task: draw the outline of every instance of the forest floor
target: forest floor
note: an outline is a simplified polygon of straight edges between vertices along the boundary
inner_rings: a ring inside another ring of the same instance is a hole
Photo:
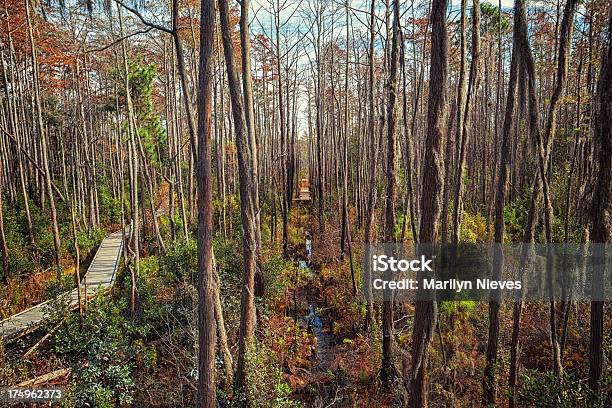
[[[254,391],[258,402],[275,401],[282,382],[284,403],[269,403],[255,406],[293,406],[291,400],[306,407],[399,406],[406,400],[402,380],[409,363],[410,337],[413,313],[412,304],[398,304],[395,309],[396,367],[399,374],[391,390],[383,389],[379,379],[381,336],[378,324],[374,324],[372,332],[364,334],[364,306],[359,294],[354,294],[348,255],[340,256],[340,222],[330,215],[320,235],[318,224],[307,208],[294,208],[289,219],[289,257],[283,258],[280,238],[266,246],[265,262],[268,279],[265,296],[258,300],[258,345]],[[159,257],[151,255],[140,259],[139,307],[133,316],[129,307],[129,270],[120,271],[117,286],[105,296],[90,302],[83,329],[74,313],[26,359],[22,357],[54,327],[49,325],[3,348],[0,341],[0,385],[13,385],[52,372],[69,369],[71,374],[54,381],[70,390],[75,401],[94,399],[109,395],[112,400],[131,399],[129,406],[165,407],[190,406],[195,395],[194,353],[197,336],[195,274],[197,261],[195,241],[178,241],[169,245],[167,254]],[[486,302],[467,302],[456,305],[440,304],[439,321],[443,329],[435,333],[431,343],[430,376],[432,383],[431,406],[438,407],[467,403],[481,393],[482,351],[486,344]],[[224,314],[231,352],[235,357],[239,320],[240,244],[231,238],[215,243],[221,285]],[[545,371],[550,369],[547,357],[546,305],[533,302],[526,305],[523,332],[525,347],[520,363],[527,369]],[[577,311],[570,318],[567,349],[582,349],[587,338],[588,316]],[[221,406],[232,406],[231,385],[225,381],[224,366],[218,367]],[[588,368],[582,353],[573,353],[565,358],[566,365],[582,373]],[[512,304],[502,304],[501,316],[504,327],[510,327]],[[308,265],[304,239],[308,232],[313,236],[313,255]],[[360,245],[355,245],[354,261],[357,283],[361,264]],[[509,332],[503,331],[500,342],[509,343]],[[457,323],[455,331],[449,330],[451,314]],[[97,350],[108,350],[108,359],[101,359]],[[104,396],[91,397],[92,390],[104,390]],[[380,320],[380,308],[375,304],[375,318]],[[452,344],[454,356],[447,355]],[[165,218],[160,224],[167,229]]]
[[[293,390],[292,397],[308,406],[345,406],[359,402],[372,407],[390,405],[394,393],[379,393],[377,360],[380,352],[377,339],[378,333],[364,335],[362,322],[363,316],[359,298],[353,294],[348,255],[339,256],[339,233],[337,223],[327,222],[322,235],[314,234],[313,253],[310,263],[307,259],[305,241],[291,250],[291,258],[299,265],[290,309],[285,314],[291,316],[300,327],[306,329],[311,341],[306,361],[296,367],[285,367],[285,377]],[[299,231],[298,235],[303,237],[309,232],[319,231],[318,225],[307,209],[304,213],[299,209],[293,213],[291,229]],[[355,258],[355,265],[360,264],[360,259]]]

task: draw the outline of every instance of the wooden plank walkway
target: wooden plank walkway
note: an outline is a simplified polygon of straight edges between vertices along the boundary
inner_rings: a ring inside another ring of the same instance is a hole
[[[308,179],[303,178],[298,181],[297,190],[297,194],[293,199],[294,202],[311,202],[310,183]]]
[[[111,287],[114,283],[120,259],[122,253],[123,243],[121,229],[105,237],[98,249],[81,283],[81,293],[84,298],[85,293],[90,297],[100,291]],[[44,306],[51,301],[45,301],[10,317],[4,320],[0,321],[0,338],[13,336],[24,330],[37,326],[44,318]],[[69,292],[71,306],[78,306],[78,294],[76,288]],[[126,235],[130,232],[127,230]]]

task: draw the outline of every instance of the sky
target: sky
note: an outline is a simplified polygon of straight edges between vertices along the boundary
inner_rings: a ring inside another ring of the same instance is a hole
[[[284,24],[281,33],[288,35],[295,34],[288,41],[290,46],[308,30],[309,23],[302,15],[303,11],[308,9],[307,5],[309,1],[313,2],[318,0],[279,0],[282,9],[280,16],[281,24]],[[255,33],[261,33],[272,39],[275,39],[273,20],[274,8],[271,3],[276,4],[277,0],[251,0],[251,31]],[[350,0],[350,7],[367,13],[353,12],[352,25],[353,30],[360,30],[367,31],[367,25],[370,5],[370,0]],[[298,97],[298,126],[300,134],[307,130],[307,96],[304,90]],[[303,39],[300,48],[301,55],[298,59],[298,65],[300,70],[308,70],[309,61],[314,60],[314,52],[307,39]],[[337,12],[341,15],[334,16],[341,42],[344,36],[346,23],[343,8]],[[502,9],[512,9],[514,4],[514,0],[501,0]],[[450,10],[458,11],[462,0],[450,0]],[[378,0],[380,4],[376,6],[380,17],[384,14],[384,1]],[[410,7],[411,0],[405,0],[401,2],[402,12]],[[330,3],[335,3],[335,7],[340,7],[344,0],[330,1]],[[482,1],[497,6],[499,0],[486,0]],[[426,4],[424,0],[417,0],[416,3],[422,7]],[[281,37],[281,54],[286,45]],[[471,9],[471,1],[468,1],[468,9]]]
[[[262,22],[269,22],[272,9],[271,4],[271,0],[251,0],[251,16],[257,15],[257,18]],[[295,9],[299,7],[304,7],[308,0],[279,0],[281,5],[285,5],[281,13],[281,17],[284,21],[293,14],[292,18],[298,25],[300,18],[299,13],[294,13]],[[369,11],[370,5],[370,0],[349,0],[352,8]],[[501,0],[502,9],[512,8],[514,4],[514,0]],[[451,9],[459,9],[462,0],[451,0],[450,5]],[[406,9],[410,4],[411,0],[404,0],[402,3],[402,9]],[[489,3],[498,6],[498,0],[482,0],[483,3]],[[380,11],[384,6],[384,0],[377,0],[381,4],[377,7]],[[255,28],[259,23],[253,18],[252,28]],[[334,2],[342,5],[343,0],[339,0]],[[471,8],[471,1],[468,1],[468,8]],[[420,0],[416,3],[426,3],[422,0]],[[276,0],[272,0],[275,4]],[[391,2],[394,0],[388,0]]]

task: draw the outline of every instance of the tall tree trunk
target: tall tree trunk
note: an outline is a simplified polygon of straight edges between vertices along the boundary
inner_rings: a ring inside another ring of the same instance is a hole
[[[323,149],[322,145],[323,141],[323,118],[322,118],[324,106],[323,107],[324,93],[322,89],[323,84],[322,79],[322,52],[321,48],[322,16],[317,16],[316,53],[316,66],[317,64],[315,105],[316,107],[316,149],[317,176],[317,190],[318,212],[318,230],[320,238],[323,239],[324,227],[323,219],[324,207],[323,167]]]
[[[130,181],[130,207],[132,220],[131,223],[131,233],[133,240],[133,263],[130,268],[131,272],[131,296],[130,300],[132,317],[135,314],[137,301],[136,296],[136,278],[139,274],[140,246],[140,222],[138,196],[138,157],[135,146],[137,136],[137,126],[131,96],[129,80],[129,72],[127,52],[127,47],[124,41],[122,44],[122,68],[124,76],[124,89],[126,97],[126,101],[128,117],[128,139],[127,143],[128,153],[128,161]],[[120,30],[120,34],[123,35],[123,19],[121,9],[118,4],[118,11]]]
[[[538,99],[536,94],[535,61],[529,43],[525,7],[522,6],[517,16],[515,24],[519,26],[520,41],[519,45],[522,55],[527,76],[527,87],[529,102],[529,121],[530,133],[535,139],[538,158],[538,167],[544,201],[544,228],[547,243],[552,243],[552,232],[553,214],[548,177],[548,153],[553,134],[548,135],[549,141],[544,139],[539,127],[540,121]],[[556,320],[556,307],[552,290],[555,263],[555,253],[549,244],[547,251],[546,276],[550,299],[549,304],[550,340],[551,344],[553,364],[553,369],[556,375],[560,374],[562,370]],[[556,109],[563,83],[558,81],[558,86],[553,95],[550,106],[548,130],[552,132],[554,128],[554,117],[556,113]]]
[[[31,214],[30,210],[29,197],[26,186],[25,173],[22,157],[21,136],[21,128],[19,122],[16,104],[17,104],[17,96],[9,92],[8,77],[4,55],[1,58],[3,70],[3,80],[7,95],[9,110],[9,122],[11,125],[10,130],[12,131],[16,145],[18,166],[19,170],[19,179],[23,202],[27,223],[29,242],[32,247],[35,244]],[[15,83],[14,75],[13,44],[7,17],[7,30],[9,42],[9,68],[11,83]],[[15,87],[12,87],[14,93]]]
[[[4,228],[3,205],[3,184],[2,180],[3,178],[0,174],[0,249],[2,252],[2,263],[3,279],[6,286],[9,291],[11,287],[10,284],[9,270],[8,257],[8,247],[6,243],[6,240]]]
[[[49,157],[47,134],[43,121],[43,117],[40,86],[40,77],[38,68],[37,53],[33,31],[32,19],[30,11],[30,0],[25,0],[26,17],[27,21],[29,44],[30,43],[35,106],[36,114],[36,127],[40,141],[41,156],[44,173],[45,190],[48,196],[50,209],[55,252],[54,256],[57,280],[60,280],[62,273],[60,265],[60,254],[61,248],[58,223],[57,218],[57,213],[53,191],[49,161]]]
[[[219,274],[217,268],[215,257],[213,251],[213,266],[215,298],[214,311],[221,351],[222,352],[225,372],[225,381],[227,388],[231,387],[233,376],[233,361],[229,347],[229,344],[225,324],[221,300],[221,287]]]
[[[287,179],[289,175],[287,170],[289,162],[287,158],[288,154],[287,146],[286,109],[284,98],[280,49],[280,15],[281,9],[280,0],[277,1],[274,17],[275,21],[275,34],[276,38],[275,45],[276,56],[275,60],[278,79],[278,105],[279,119],[280,141],[281,148],[280,153],[280,169],[281,179],[280,181],[282,194],[281,209],[282,222],[283,252],[285,258],[289,258],[288,247],[288,214],[290,207],[291,192],[286,190],[289,183]]]
[[[81,292],[80,262],[80,250],[77,238],[77,232],[75,211],[74,207],[76,196],[71,203],[70,208],[71,213],[72,229],[72,233],[73,243],[75,250],[75,276],[77,291],[77,298],[79,315],[79,319],[81,330],[83,327],[84,319],[83,312],[83,308]],[[75,191],[73,188],[73,194]]]
[[[255,296],[262,296],[264,292],[264,279],[261,261],[261,221],[259,203],[259,185],[258,162],[258,147],[255,132],[255,118],[253,98],[253,89],[251,69],[251,48],[249,18],[249,14],[250,0],[242,0],[240,4],[241,5],[240,26],[241,52],[242,74],[242,80],[245,109],[245,116],[248,135],[247,139],[248,143],[247,146],[251,155],[252,185],[252,199],[256,221],[255,234],[257,268],[255,278]]]
[[[436,243],[438,239],[438,223],[440,217],[443,173],[442,142],[443,129],[448,114],[446,89],[448,81],[448,42],[446,16],[448,0],[432,0],[431,20],[432,24],[432,31],[427,122],[428,126],[425,147],[421,200],[421,214],[419,243],[430,245]],[[410,373],[409,386],[410,398],[409,407],[428,407],[427,384],[427,370],[428,348],[431,337],[436,324],[437,314],[437,305],[435,301],[417,301],[415,305],[415,314],[412,341],[412,365]],[[423,275],[416,278],[423,279]]]
[[[555,85],[549,108],[544,140],[547,146],[545,153],[545,162],[549,161],[550,149],[556,126],[556,111],[564,89],[569,57],[569,43],[571,36],[574,15],[576,4],[576,0],[568,0],[565,6],[561,28],[561,36],[559,44],[558,61]],[[509,403],[512,408],[515,404],[516,384],[518,372],[518,352],[520,341],[520,322],[524,302],[522,297],[515,301],[513,309],[513,330],[512,334],[509,382],[510,394]],[[540,194],[540,178],[538,173],[536,180],[523,236],[523,242],[526,246],[523,251],[531,250],[531,245],[534,239],[534,232],[537,216],[537,204]],[[527,252],[521,255],[521,270],[523,270]],[[561,350],[560,346],[558,355],[560,368]]]
[[[229,9],[227,0],[219,0],[219,10],[224,53],[227,71],[238,159],[240,198],[241,216],[243,235],[242,247],[244,260],[242,278],[241,311],[237,365],[235,380],[236,390],[243,394],[246,386],[246,364],[247,354],[254,339],[255,309],[254,302],[254,283],[256,268],[256,232],[257,224],[253,199],[253,183],[252,156],[249,150],[249,141],[246,122],[240,90],[240,84],[234,54],[229,17]]]
[[[387,163],[386,174],[387,178],[385,212],[385,242],[389,244],[395,242],[394,232],[395,228],[396,175],[397,171],[396,160],[396,116],[397,82],[399,59],[401,35],[400,24],[400,0],[395,0],[393,11],[394,16],[393,25],[393,34],[387,94]],[[393,306],[392,293],[390,289],[385,289],[382,313],[382,331],[383,337],[381,379],[384,386],[390,386],[395,373],[393,358]],[[385,279],[392,279],[391,271],[386,271]]]
[[[456,158],[455,162],[458,166],[459,158],[459,151],[461,143],[463,129],[464,113],[467,109],[466,104],[467,67],[467,0],[461,0],[459,27],[460,58],[459,77],[457,88],[457,95],[455,105],[455,110],[456,126],[455,130]],[[449,164],[453,162],[452,158],[447,156],[451,154],[451,137],[452,126],[449,126],[446,153],[447,157],[445,157],[446,171],[444,185],[444,199],[442,213],[441,242],[443,243],[447,242],[448,228],[448,212],[449,203],[448,197],[450,193],[452,176],[451,167]],[[456,210],[457,204],[457,200],[452,203]],[[460,175],[456,174],[457,178]]]
[[[510,164],[510,147],[513,124],[518,77],[518,68],[520,55],[519,44],[519,28],[516,22],[513,31],[513,47],[510,68],[510,75],[507,94],[505,114],[502,131],[502,143],[500,157],[500,163],[498,171],[498,181],[495,199],[495,212],[494,239],[495,245],[492,278],[500,277],[504,266],[504,256],[501,246],[503,244],[505,227],[503,215],[507,190]],[[484,391],[483,403],[487,405],[496,404],[497,380],[497,360],[499,337],[499,291],[493,293],[494,299],[489,302],[489,325],[483,385]],[[514,15],[517,15],[523,0],[518,0],[514,6]]]
[[[405,216],[409,214],[413,242],[417,242],[417,236],[415,204],[415,194],[413,186],[413,152],[412,147],[414,135],[409,129],[408,120],[408,91],[406,69],[405,44],[403,40],[401,43],[401,55],[400,57],[402,69],[403,99],[402,111],[405,143],[405,162],[407,198],[408,199],[407,208],[404,212]],[[404,220],[404,227],[407,223],[406,218]],[[405,233],[405,227],[401,233]],[[401,242],[404,242],[403,235]]]
[[[159,246],[158,250],[161,255],[166,254],[166,249],[157,218],[156,210],[154,202],[154,189],[153,182],[154,178],[147,163],[145,152],[140,139],[138,139],[138,150],[143,162],[143,177],[146,181],[146,186],[147,188],[149,205],[156,238]]]
[[[608,18],[607,48],[604,53],[598,87],[594,123],[595,160],[597,164],[597,173],[591,210],[592,230],[591,234],[592,240],[596,245],[596,256],[603,258],[607,256],[604,244],[612,241],[612,231],[610,211],[612,180],[612,9]],[[604,325],[604,310],[603,293],[605,272],[599,267],[592,278],[591,292],[600,296],[590,303],[590,323],[589,370],[589,385],[592,390],[599,393],[601,387],[604,359],[603,347]]]
[[[371,244],[372,238],[372,227],[376,198],[376,169],[378,150],[376,146],[375,123],[374,87],[375,33],[375,4],[376,0],[371,0],[370,7],[370,20],[369,31],[370,35],[369,44],[368,85],[368,156],[374,158],[369,164],[369,171],[367,179],[367,190],[366,211],[364,234],[364,241]],[[367,334],[373,325],[374,313],[370,281],[371,281],[371,269],[369,263],[364,269],[365,291],[366,304],[365,331]]]
[[[349,49],[350,29],[351,23],[349,11],[349,3],[347,0],[346,9],[346,31],[347,45],[345,65],[345,85],[344,108],[344,140],[342,149],[343,175],[343,181],[342,210],[343,238],[341,241],[341,254],[344,254],[344,242],[347,242],[349,258],[349,267],[351,274],[352,289],[353,295],[357,295],[357,286],[353,261],[353,256],[351,234],[349,222],[348,199],[349,161],[348,163],[349,127]]]
[[[216,382],[215,355],[216,345],[214,303],[215,285],[213,277],[213,254],[212,250],[213,234],[213,224],[212,220],[214,209],[212,201],[211,142],[212,131],[211,126],[212,86],[213,82],[212,69],[214,55],[215,7],[214,0],[201,0],[199,66],[197,103],[198,109],[197,199],[198,203],[198,331],[199,335],[198,348],[198,382],[196,408],[214,408],[216,404]]]
[[[172,36],[176,54],[176,59],[182,91],[183,101],[187,115],[187,124],[189,132],[192,157],[196,158],[197,152],[197,142],[195,126],[195,122],[188,89],[184,53],[179,31],[179,7],[178,0],[172,0]]]
[[[469,139],[469,130],[472,108],[470,104],[477,91],[479,72],[480,46],[480,8],[478,0],[473,0],[472,7],[472,48],[471,53],[472,57],[470,69],[468,86],[463,115],[465,117],[459,121],[463,129],[458,133],[457,144],[458,159],[455,177],[454,207],[453,216],[452,243],[456,245],[459,241],[462,208],[463,206],[463,186],[464,170]]]

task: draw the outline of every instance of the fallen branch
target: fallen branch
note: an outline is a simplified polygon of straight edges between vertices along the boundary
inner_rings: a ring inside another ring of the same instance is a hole
[[[70,369],[61,369],[27,380],[16,385],[16,387],[30,387],[35,386],[49,382],[65,376],[70,373]]]
[[[32,355],[56,330],[63,324],[65,319],[61,319],[63,320],[61,321],[46,334],[33,346],[23,355],[24,360],[25,359]]]
[[[182,376],[182,378],[187,384],[188,385],[195,391],[197,391],[197,387],[187,378],[188,377]]]

